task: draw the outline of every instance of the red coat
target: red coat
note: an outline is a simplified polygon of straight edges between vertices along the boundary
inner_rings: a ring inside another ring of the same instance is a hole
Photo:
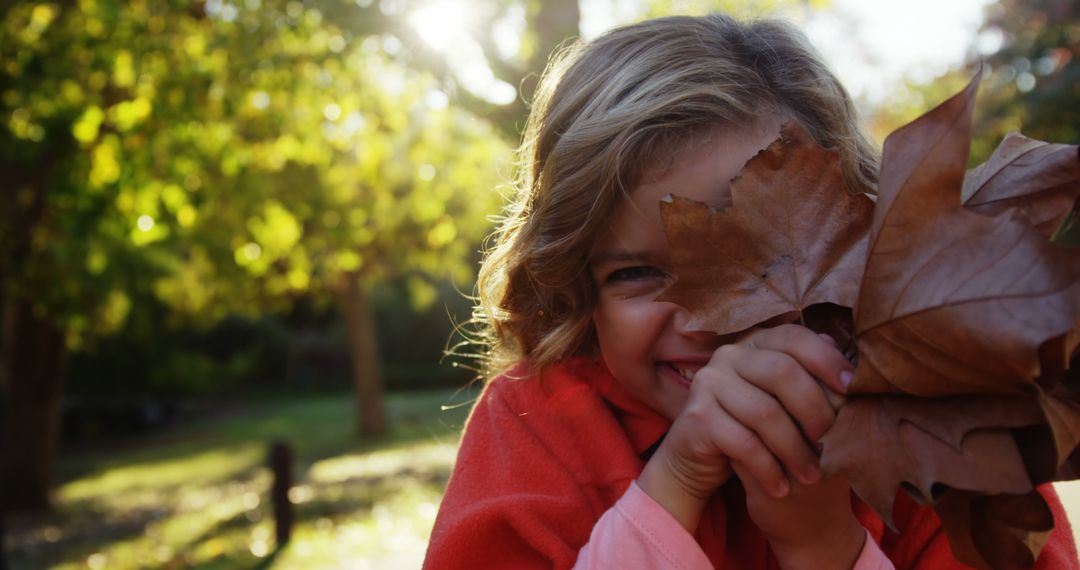
[[[434,570],[505,568],[571,568],[598,518],[619,499],[645,466],[641,454],[664,435],[671,423],[622,390],[602,364],[578,358],[537,378],[527,378],[522,366],[489,382],[469,419],[452,476],[435,523],[424,568]],[[712,498],[696,532],[696,539],[717,569],[778,568],[764,537],[748,516],[742,486],[734,478]],[[893,512],[900,535],[888,530],[877,515],[861,502],[855,501],[856,514],[898,570],[968,568],[954,560],[934,510],[919,506],[901,493]],[[1042,490],[1054,512],[1057,524],[1036,565],[1037,569],[1080,569],[1068,521],[1051,486]]]

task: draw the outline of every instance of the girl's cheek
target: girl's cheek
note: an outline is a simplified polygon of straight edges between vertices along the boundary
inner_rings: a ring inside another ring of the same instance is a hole
[[[624,322],[631,323],[642,328],[650,328],[651,325],[665,322],[669,315],[669,312],[665,306],[666,304],[653,302],[650,298],[645,297],[638,301],[628,300],[626,309],[623,312],[623,316]]]

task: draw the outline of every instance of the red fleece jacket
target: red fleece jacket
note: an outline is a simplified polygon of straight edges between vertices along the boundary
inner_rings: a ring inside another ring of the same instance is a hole
[[[571,568],[598,518],[619,499],[645,466],[642,453],[661,438],[671,424],[622,389],[603,365],[587,359],[575,359],[537,378],[528,378],[522,365],[490,382],[472,411],[429,545],[424,569],[437,570],[503,568]],[[778,567],[766,541],[747,514],[742,486],[734,479],[722,487],[708,505],[695,535],[716,569],[770,569]],[[856,500],[856,515],[898,570],[968,568],[954,560],[934,510],[919,506],[901,493],[893,512],[900,534],[888,530],[876,514]],[[1054,512],[1057,524],[1036,565],[1036,570],[1080,569],[1070,529],[1059,500],[1049,486],[1042,490]]]

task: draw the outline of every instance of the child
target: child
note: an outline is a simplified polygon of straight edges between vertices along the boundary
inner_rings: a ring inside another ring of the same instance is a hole
[[[776,22],[742,23],[717,15],[702,18],[672,17],[616,29],[552,65],[542,82],[524,139],[518,198],[480,272],[480,300],[490,333],[492,371],[516,363],[488,383],[470,418],[427,553],[425,568],[814,568],[957,568],[934,512],[901,497],[895,509],[898,535],[852,495],[844,480],[821,475],[815,445],[836,417],[827,392],[844,393],[853,368],[829,338],[791,324],[725,337],[687,329],[687,311],[653,298],[671,283],[671,256],[659,219],[658,202],[671,193],[722,206],[730,203],[729,183],[749,158],[776,138],[784,121],[798,120],[822,145],[839,149],[847,183],[855,191],[872,192],[878,161],[846,93],[797,31]],[[1059,524],[1040,556],[1039,568],[1075,568],[1076,553],[1058,500],[1046,490]]]

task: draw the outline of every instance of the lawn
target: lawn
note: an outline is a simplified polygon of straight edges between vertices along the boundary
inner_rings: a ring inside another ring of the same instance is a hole
[[[6,549],[12,570],[62,569],[197,568],[213,569],[260,568],[266,569],[327,568],[402,570],[419,568],[444,485],[452,466],[460,430],[475,392],[439,391],[390,395],[388,406],[394,429],[384,438],[361,440],[353,436],[353,403],[348,395],[306,397],[257,402],[206,418],[190,426],[63,456],[58,465],[63,483],[58,488],[54,514],[8,519]],[[268,497],[272,476],[265,463],[270,442],[286,439],[295,451],[295,484],[289,496],[296,505],[297,521],[291,541],[282,549],[275,548],[272,511]],[[1072,520],[1080,522],[1080,481],[1057,486]],[[1080,524],[1073,530],[1080,537]]]
[[[56,511],[48,515],[8,519],[6,548],[11,569],[244,568],[343,568],[418,569],[441,495],[455,456],[458,437],[474,393],[441,391],[390,395],[388,405],[394,428],[385,438],[362,440],[353,436],[353,403],[348,395],[317,396],[260,402],[234,408],[184,428],[63,456],[58,465],[62,481],[56,493]],[[283,548],[275,549],[273,517],[268,493],[273,479],[266,460],[270,443],[278,438],[289,442],[295,452],[295,485],[289,494],[298,514],[291,541]]]

